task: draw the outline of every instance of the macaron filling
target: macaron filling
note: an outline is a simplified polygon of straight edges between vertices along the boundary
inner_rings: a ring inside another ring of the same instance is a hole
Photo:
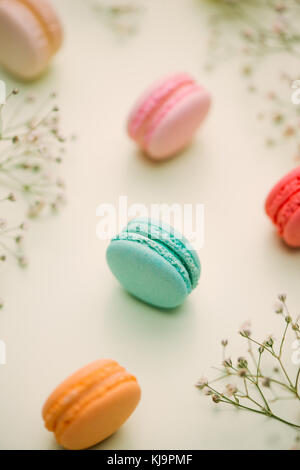
[[[112,243],[122,240],[123,241],[138,243],[146,246],[157,253],[170,263],[174,269],[178,272],[183,280],[186,287],[188,293],[190,293],[192,289],[191,277],[187,269],[180,258],[178,257],[176,253],[169,248],[163,241],[153,240],[151,238],[144,236],[140,234],[129,232],[127,229],[111,240]]]

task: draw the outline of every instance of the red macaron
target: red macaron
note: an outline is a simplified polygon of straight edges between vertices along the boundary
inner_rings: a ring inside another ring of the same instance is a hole
[[[280,237],[291,247],[300,247],[300,166],[293,170],[280,180],[269,193],[265,205],[266,212],[276,226]]]

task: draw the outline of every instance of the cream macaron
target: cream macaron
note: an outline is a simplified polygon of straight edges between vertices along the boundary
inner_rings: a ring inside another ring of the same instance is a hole
[[[139,402],[141,393],[140,388],[135,377],[129,373],[115,361],[108,359],[96,361],[80,369],[59,385],[50,396],[44,405],[42,413],[46,428],[54,433],[58,443],[66,449],[75,450],[85,449],[95,445],[108,437],[118,430],[133,412]]]
[[[56,13],[50,3],[46,0],[0,0],[0,65],[19,78],[26,80],[30,80],[35,78],[42,74],[46,69],[52,57],[58,50],[62,44],[63,36],[63,32],[61,24]]]

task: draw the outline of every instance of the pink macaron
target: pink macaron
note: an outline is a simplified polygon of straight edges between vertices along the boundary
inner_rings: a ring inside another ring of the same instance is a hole
[[[268,195],[265,206],[266,212],[276,226],[280,237],[282,237],[286,244],[292,247],[300,247],[300,166],[290,172],[277,183]]]
[[[127,126],[127,130],[129,135],[149,157],[157,160],[161,160],[170,157],[174,155],[186,147],[190,142],[199,126],[207,114],[210,106],[211,100],[209,92],[200,85],[186,73],[180,73],[162,79],[157,82],[140,97],[129,116]]]

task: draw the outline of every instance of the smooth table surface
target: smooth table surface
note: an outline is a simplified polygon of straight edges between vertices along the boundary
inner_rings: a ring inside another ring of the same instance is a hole
[[[220,339],[230,338],[233,358],[242,354],[246,346],[236,333],[244,320],[252,320],[255,335],[263,338],[270,333],[279,334],[282,325],[273,315],[273,303],[278,292],[287,292],[291,312],[299,314],[299,272],[300,252],[287,249],[279,241],[263,210],[264,199],[272,184],[295,165],[292,154],[283,146],[269,150],[264,146],[265,130],[255,117],[261,105],[245,88],[236,59],[222,61],[212,74],[203,70],[207,38],[207,24],[198,2],[169,0],[148,2],[139,20],[139,31],[133,36],[120,39],[86,1],[78,0],[55,0],[55,4],[65,24],[66,42],[46,77],[32,85],[17,84],[21,90],[33,90],[42,95],[52,90],[58,91],[65,133],[77,132],[78,140],[69,146],[68,157],[62,171],[67,187],[68,203],[58,216],[32,223],[27,238],[27,251],[31,260],[28,269],[20,270],[11,263],[1,274],[1,292],[6,304],[0,315],[0,337],[7,344],[7,364],[0,367],[0,449],[58,449],[51,434],[44,429],[41,414],[42,404],[54,387],[69,374],[85,364],[98,358],[112,357],[137,376],[142,388],[142,400],[136,412],[120,431],[97,447],[103,449],[266,449],[290,448],[295,434],[288,428],[262,417],[237,412],[221,405],[215,406],[193,386],[201,375],[214,377],[213,367],[221,361]],[[104,257],[108,242],[96,238],[96,208],[102,202],[117,204],[119,195],[127,195],[129,203],[205,203],[205,243],[199,254],[202,264],[202,276],[198,287],[183,305],[174,312],[166,313],[139,302],[125,293],[110,273]],[[125,133],[125,119],[132,103],[143,88],[162,75],[179,70],[188,71],[206,85],[213,95],[213,106],[209,116],[193,144],[180,157],[161,164],[154,164],[140,157]],[[273,69],[280,66],[274,57],[265,67],[263,79],[272,89],[274,77]],[[17,83],[5,76],[8,86]]]

